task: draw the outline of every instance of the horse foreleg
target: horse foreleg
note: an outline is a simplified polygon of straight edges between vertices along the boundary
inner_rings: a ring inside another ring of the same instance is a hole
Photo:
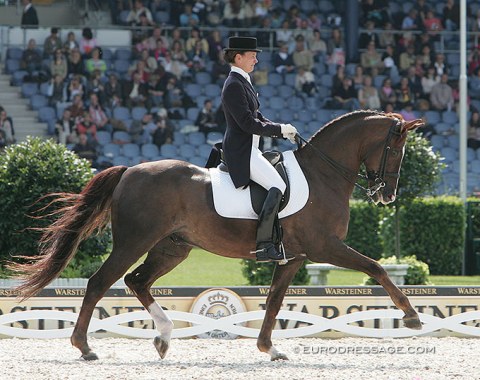
[[[154,340],[154,345],[162,359],[166,356],[170,343],[171,334],[174,324],[159,304],[155,301],[150,292],[150,288],[156,279],[162,276],[170,271],[183,261],[187,256],[192,247],[184,246],[177,246],[167,238],[157,244],[149,253],[144,263],[138,267],[131,273],[125,276],[125,284],[132,290],[151,316],[154,322],[159,335]]]
[[[376,261],[365,256],[338,240],[333,242],[326,250],[328,254],[327,262],[335,265],[360,271],[365,273],[376,280],[386,291],[398,309],[402,310],[405,314],[403,321],[405,326],[412,329],[421,329],[422,327],[418,314],[411,305],[407,296],[392,282],[387,273]],[[312,261],[316,261],[314,257],[309,257]]]
[[[285,265],[277,265],[274,272],[272,282],[266,302],[266,311],[259,336],[257,340],[257,346],[260,351],[270,354],[272,360],[288,360],[287,356],[276,349],[272,344],[271,338],[272,332],[276,322],[276,317],[282,304],[284,297],[286,291],[293,278],[304,261],[304,259],[297,256],[294,260],[290,261]]]
[[[86,360],[97,360],[98,357],[90,348],[87,341],[87,336],[88,328],[95,306],[105,293],[111,286],[116,281],[128,270],[129,266],[135,261],[122,263],[111,257],[115,257],[113,251],[99,270],[89,279],[85,295],[82,304],[78,319],[71,337],[71,341],[72,345],[80,350],[82,354],[82,358]]]

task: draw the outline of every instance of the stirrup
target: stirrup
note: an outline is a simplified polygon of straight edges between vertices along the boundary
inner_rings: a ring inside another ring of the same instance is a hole
[[[260,263],[267,262],[275,262],[281,265],[285,265],[290,260],[295,259],[295,255],[287,254],[284,248],[283,241],[278,246],[281,257],[277,258],[270,256],[268,251],[273,248],[276,254],[277,251],[275,245],[272,243],[268,244],[262,248],[249,252],[256,255],[256,261]]]

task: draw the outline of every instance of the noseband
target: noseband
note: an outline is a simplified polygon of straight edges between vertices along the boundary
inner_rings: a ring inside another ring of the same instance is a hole
[[[390,144],[393,137],[402,135],[396,129],[400,130],[401,121],[396,118],[391,126],[384,142],[383,150],[378,171],[367,171],[367,174],[356,173],[345,167],[334,160],[311,144],[297,133],[296,138],[298,147],[300,148],[302,142],[314,149],[321,159],[322,159],[331,166],[349,182],[354,184],[355,187],[365,192],[366,196],[372,200],[372,197],[386,185],[385,181],[385,177],[391,177],[398,178],[400,173],[391,172],[387,172],[386,168],[389,154],[392,150]],[[364,187],[357,182],[353,182],[350,178],[354,176],[367,181],[373,181],[373,185],[369,187]],[[367,156],[361,161],[363,162],[367,159],[369,154],[367,152]]]

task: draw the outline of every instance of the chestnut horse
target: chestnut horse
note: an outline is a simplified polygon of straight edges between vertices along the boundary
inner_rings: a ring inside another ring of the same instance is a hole
[[[169,272],[185,259],[194,246],[222,256],[245,259],[254,259],[250,253],[255,247],[256,221],[222,218],[214,210],[209,171],[186,162],[174,160],[164,160],[156,162],[144,163],[130,168],[119,166],[107,169],[96,175],[79,194],[57,194],[57,200],[67,203],[59,210],[59,219],[44,230],[40,246],[40,254],[24,264],[11,264],[23,282],[17,289],[24,299],[33,296],[59,275],[74,255],[80,242],[111,219],[113,242],[112,252],[101,267],[89,280],[79,316],[71,338],[72,345],[79,349],[86,360],[98,359],[87,343],[87,330],[95,306],[112,284],[120,278],[148,251],[145,262],[125,276],[125,282],[150,314],[159,333],[153,342],[162,359],[169,347],[173,323],[151,295],[150,289],[155,280]],[[326,125],[303,146],[293,152],[309,183],[310,193],[306,206],[297,213],[282,219],[285,249],[296,257],[283,266],[276,266],[267,300],[266,312],[257,342],[258,350],[270,354],[272,360],[287,358],[272,345],[271,334],[286,291],[293,277],[306,258],[314,262],[323,262],[364,272],[378,281],[388,293],[396,306],[405,313],[403,320],[406,328],[421,329],[419,317],[407,298],[391,280],[379,264],[344,244],[349,220],[349,201],[362,163],[366,166],[368,187],[364,189],[374,202],[389,203],[395,200],[399,174],[408,132],[423,124],[421,120],[405,122],[399,114],[386,114],[373,111],[356,111],[337,118]]]

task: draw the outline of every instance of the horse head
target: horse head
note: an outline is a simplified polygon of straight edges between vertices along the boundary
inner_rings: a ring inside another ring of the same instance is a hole
[[[396,199],[396,193],[400,174],[400,170],[405,151],[405,146],[408,132],[424,125],[423,119],[417,119],[410,121],[405,121],[401,115],[397,114],[384,114],[371,117],[383,122],[387,122],[390,126],[386,135],[376,144],[374,149],[368,152],[367,155],[363,161],[367,171],[367,176],[368,184],[367,195],[376,203],[388,204],[392,202]]]

